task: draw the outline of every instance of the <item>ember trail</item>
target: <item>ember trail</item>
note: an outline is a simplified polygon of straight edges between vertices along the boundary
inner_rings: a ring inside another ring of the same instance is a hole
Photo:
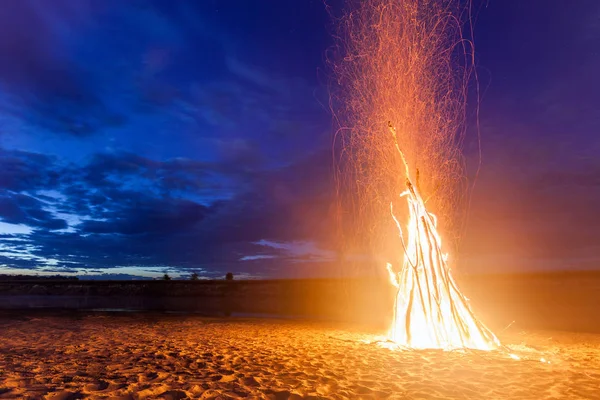
[[[442,233],[456,240],[464,213],[468,186],[465,179],[462,144],[465,133],[465,113],[468,83],[473,73],[473,45],[463,37],[463,28],[468,28],[469,10],[462,7],[459,1],[387,0],[368,0],[360,2],[351,2],[339,23],[339,38],[340,61],[335,65],[340,91],[333,101],[339,105],[336,115],[342,123],[335,140],[343,149],[339,163],[340,207],[348,217],[342,223],[344,242],[350,252],[366,243],[373,254],[389,254],[397,260],[386,265],[397,291],[393,321],[389,338],[399,345],[414,348],[467,348],[490,350],[500,346],[498,339],[475,316],[451,275],[448,256],[442,248]],[[407,211],[398,213],[394,203],[406,200]]]

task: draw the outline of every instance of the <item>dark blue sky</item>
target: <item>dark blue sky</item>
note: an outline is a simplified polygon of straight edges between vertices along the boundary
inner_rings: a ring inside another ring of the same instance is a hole
[[[0,11],[0,273],[48,273],[156,275],[167,271],[174,275],[196,271],[205,276],[221,276],[229,270],[240,276],[303,276],[333,274],[332,232],[331,119],[326,105],[329,71],[325,61],[331,23],[322,1],[231,1],[6,0]],[[459,270],[480,271],[596,268],[600,254],[596,233],[600,221],[596,207],[600,200],[600,79],[600,4],[595,0],[571,2],[556,0],[491,0],[475,3],[478,11],[475,35],[479,74],[484,92],[481,104],[483,164],[463,245]]]

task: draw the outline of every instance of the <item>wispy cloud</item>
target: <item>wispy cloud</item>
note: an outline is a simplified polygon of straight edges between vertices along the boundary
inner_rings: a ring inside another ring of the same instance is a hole
[[[260,255],[250,255],[244,256],[239,259],[239,261],[252,261],[257,260],[274,259],[278,257],[274,255],[258,254]]]
[[[262,239],[261,240],[253,243],[258,246],[266,247],[280,251],[282,255],[296,261],[315,262],[335,261],[335,253],[329,250],[322,249],[313,241],[302,241],[280,242]]]

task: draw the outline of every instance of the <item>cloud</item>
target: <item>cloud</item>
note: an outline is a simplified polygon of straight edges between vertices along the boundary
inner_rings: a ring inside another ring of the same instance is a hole
[[[273,259],[278,257],[274,255],[262,254],[258,254],[260,255],[252,255],[244,256],[239,259],[239,261],[249,261],[260,260]]]
[[[6,225],[27,227],[18,237],[23,240],[20,252],[11,255],[22,268],[28,265],[38,271],[49,270],[48,259],[68,270],[110,269],[116,266],[169,266],[181,271],[203,268],[217,276],[229,270],[246,273],[236,265],[240,262],[271,261],[264,253],[257,258],[255,242],[267,238],[275,243],[302,241],[314,237],[314,232],[326,226],[331,197],[327,167],[319,164],[329,162],[329,153],[323,151],[282,168],[247,170],[243,163],[229,165],[225,162],[210,163],[184,159],[157,160],[128,153],[96,154],[85,166],[62,165],[55,159],[44,160],[46,171],[60,171],[59,178],[51,180],[35,175],[29,190],[24,185],[21,192],[5,191],[0,199],[1,216]],[[288,260],[314,262],[326,253],[319,250],[301,252],[282,252]],[[25,171],[36,171],[28,165],[40,162],[35,156],[22,157],[22,168],[10,169],[18,177]],[[0,243],[15,249],[15,244],[1,238]],[[13,181],[13,174],[6,173],[7,181]],[[258,275],[261,268],[248,266]]]
[[[151,201],[137,202],[134,208],[128,208],[118,209],[104,214],[105,221],[88,220],[83,222],[80,229],[82,234],[94,233],[99,234],[116,233],[124,235],[129,235],[153,233],[168,234],[172,232],[186,231],[202,220],[209,208],[190,201],[176,199],[169,201]]]
[[[68,224],[64,220],[54,217],[54,215],[44,209],[44,204],[35,198],[21,194],[12,194],[0,192],[0,218],[7,223],[17,225],[22,225],[50,230],[58,230],[67,228]]]
[[[262,240],[252,243],[258,246],[263,246],[278,250],[285,256],[296,261],[331,261],[335,260],[335,253],[329,250],[320,249],[317,244],[311,241],[276,242],[262,239]]]
[[[17,235],[28,234],[32,232],[31,228],[25,225],[19,224],[11,224],[0,221],[0,239],[4,239],[5,242],[7,239],[14,240],[16,237],[13,235]]]
[[[43,2],[24,0],[0,9],[0,22],[6,34],[0,40],[0,57],[7,61],[0,66],[0,131],[0,227],[11,236],[0,236],[0,243],[14,250],[8,259],[41,272],[52,267],[67,270],[106,270],[118,267],[160,268],[168,266],[185,271],[206,267],[206,276],[219,276],[228,269],[240,274],[262,275],[264,271],[251,260],[239,260],[257,255],[256,241],[296,242],[326,236],[332,191],[329,185],[328,118],[315,99],[314,71],[295,68],[291,74],[269,62],[281,58],[279,54],[266,55],[256,46],[240,46],[239,38],[229,32],[238,26],[215,23],[215,8],[203,3],[168,5],[152,1],[142,6],[136,3],[56,1],[51,7]],[[276,275],[276,260],[263,258],[264,267]],[[232,22],[241,15],[222,11],[222,17]],[[17,252],[14,237],[23,240]]]
[[[272,165],[280,164],[307,151],[329,146],[329,136],[322,127],[328,123],[326,114],[316,99],[317,87],[302,78],[276,75],[269,71],[240,61],[229,55],[226,60],[228,74],[212,83],[194,84],[188,109],[191,118],[210,127],[219,127],[221,132],[225,134],[227,143],[250,144],[259,151],[252,151],[252,155],[258,154]],[[244,139],[238,137],[228,137],[229,132],[245,131]]]
[[[17,192],[26,190],[47,189],[57,187],[60,177],[60,170],[55,167],[56,158],[42,154],[16,150],[10,151],[0,148],[0,188],[6,190]]]
[[[4,95],[0,102],[0,109],[18,120],[22,120],[24,125],[63,135],[86,136],[106,127],[116,126],[123,123],[124,116],[113,111],[98,94],[95,80],[91,79],[85,67],[73,59],[73,47],[70,38],[74,37],[90,24],[94,11],[71,7],[64,1],[60,1],[52,7],[44,7],[40,2],[22,1],[3,8],[0,14],[0,23],[3,27],[3,34],[0,40],[0,56],[4,61],[0,67],[0,87]],[[31,26],[35,26],[36,34],[31,34]]]
[[[83,138],[126,125],[132,115],[148,112],[157,112],[158,108],[170,105],[181,96],[177,80],[159,77],[160,73],[168,70],[170,54],[175,53],[184,40],[176,21],[157,7],[140,7],[134,4],[100,3],[76,5],[69,1],[59,0],[51,6],[41,2],[24,0],[3,8],[0,18],[4,33],[0,39],[0,56],[4,61],[0,67],[0,108],[6,116],[12,116],[15,126],[34,135],[52,134],[63,137]],[[36,34],[31,34],[31,26],[35,26]]]

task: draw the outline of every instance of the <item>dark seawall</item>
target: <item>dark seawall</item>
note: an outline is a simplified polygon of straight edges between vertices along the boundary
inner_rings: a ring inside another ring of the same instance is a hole
[[[374,279],[310,279],[305,280],[211,281],[0,281],[0,309],[105,309],[195,312],[209,315],[266,314],[278,316],[293,316],[354,322],[387,327],[393,305],[394,289],[387,281]],[[600,272],[573,272],[567,273],[456,276],[459,286],[470,299],[472,306],[480,318],[494,329],[502,329],[512,323],[511,329],[551,329],[584,332],[600,332]]]
[[[0,281],[0,309],[92,309],[195,312],[210,315],[251,314],[265,314],[277,316],[291,316],[348,321],[373,324],[380,324],[383,316],[389,315],[393,298],[392,286],[387,283],[375,280],[340,280],[318,279],[296,280],[284,280],[208,281],[204,280],[194,281],[69,281],[65,280],[47,281]]]

